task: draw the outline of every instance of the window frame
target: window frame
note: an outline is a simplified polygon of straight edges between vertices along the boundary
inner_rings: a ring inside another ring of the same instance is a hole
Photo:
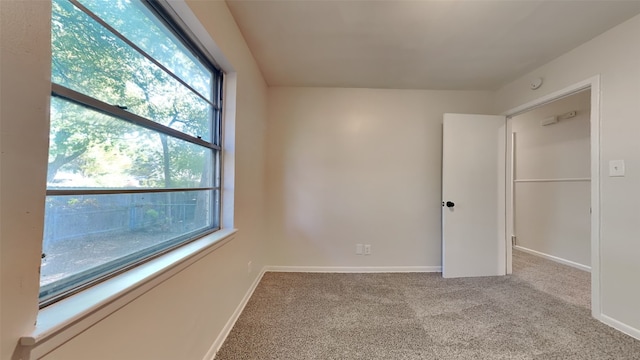
[[[211,72],[211,83],[212,100],[204,99],[211,105],[212,111],[210,115],[211,140],[207,141],[130,112],[117,104],[110,104],[56,83],[51,82],[51,97],[57,97],[89,109],[176,139],[204,147],[211,152],[211,168],[212,182],[210,187],[189,187],[122,189],[71,189],[47,188],[46,196],[75,195],[144,194],[177,192],[210,191],[211,202],[209,206],[211,226],[204,230],[198,229],[169,240],[159,242],[149,248],[140,250],[108,261],[100,265],[58,280],[66,290],[54,291],[54,295],[42,298],[42,285],[39,294],[39,308],[44,308],[139,266],[220,230],[222,226],[222,216],[223,148],[223,108],[223,87],[224,73],[206,49],[179,19],[171,13],[170,6],[159,0],[140,0],[151,12],[187,49],[199,61]],[[77,0],[62,0],[68,2],[100,24],[109,32],[126,43],[130,47],[197,95],[202,98],[200,93],[146,52],[107,23]],[[102,268],[109,269],[99,275],[89,276],[88,280],[71,286],[63,286],[68,278],[77,278],[86,273],[93,274]],[[123,263],[113,267],[111,263]],[[131,258],[131,261],[122,261]]]

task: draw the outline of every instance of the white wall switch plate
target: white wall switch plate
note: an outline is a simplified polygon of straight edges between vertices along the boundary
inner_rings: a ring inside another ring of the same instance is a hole
[[[371,246],[370,244],[366,244],[365,246],[364,244],[364,254],[367,255],[371,255]]]
[[[610,160],[609,163],[609,176],[612,177],[621,177],[625,176],[625,165],[624,160]]]
[[[358,255],[362,255],[363,253],[363,244],[356,244],[356,254]]]

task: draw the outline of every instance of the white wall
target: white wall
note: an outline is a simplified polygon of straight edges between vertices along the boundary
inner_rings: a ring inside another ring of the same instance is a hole
[[[235,159],[236,182],[225,186],[235,186],[235,223],[239,231],[235,239],[108,317],[48,355],[46,359],[82,360],[118,359],[201,360],[264,265],[264,166],[267,87],[225,3],[193,1],[188,3],[237,72],[237,97]],[[0,239],[2,263],[1,286],[2,339],[0,359],[11,359],[20,336],[28,334],[34,326],[37,310],[39,256],[41,247],[47,158],[49,77],[50,71],[50,3],[45,1],[0,1],[1,25],[1,129],[1,222]],[[252,259],[254,273],[247,275],[247,263]]]
[[[630,332],[633,328],[640,337],[640,312],[637,307],[640,302],[640,288],[638,284],[640,244],[640,195],[639,186],[640,179],[640,15],[631,19],[498,90],[496,96],[498,109],[505,111],[599,74],[601,78],[601,96],[600,109],[601,129],[600,148],[601,172],[600,181],[601,207],[600,261],[601,275],[601,307],[604,315],[629,327]],[[626,177],[608,177],[608,161],[617,159],[626,160]],[[537,76],[544,77],[545,83],[538,91],[529,90],[529,80]]]
[[[472,92],[316,88],[269,88],[268,167],[268,215],[273,265],[290,266],[441,266],[441,154],[442,118],[444,112],[491,113],[493,97],[491,92]],[[372,256],[355,256],[355,243],[372,244]]]
[[[512,118],[512,131],[516,133],[515,152],[515,179],[522,181],[540,179],[554,180],[563,179],[590,179],[590,91],[584,91]],[[517,238],[517,245],[587,266],[590,264],[590,182],[586,181],[556,182],[515,182],[515,234]],[[540,121],[547,118],[564,114],[571,111],[578,111],[574,118],[561,120],[553,125],[541,126]]]

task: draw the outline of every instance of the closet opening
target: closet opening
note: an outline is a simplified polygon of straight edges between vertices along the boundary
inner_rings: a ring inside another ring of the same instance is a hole
[[[540,105],[525,112],[509,117],[507,147],[510,151],[508,162],[510,166],[511,206],[511,251],[507,251],[511,259],[513,275],[541,291],[547,292],[577,306],[591,308],[591,279],[592,257],[591,214],[592,210],[591,191],[592,158],[591,143],[591,89],[587,88]]]

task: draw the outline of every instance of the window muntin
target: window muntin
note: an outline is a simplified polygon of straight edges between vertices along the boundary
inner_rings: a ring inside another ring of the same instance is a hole
[[[146,3],[135,1],[82,1],[87,7],[76,0],[54,0],[52,15],[52,83],[50,144],[42,260],[40,302],[44,306],[202,235],[220,228],[221,88],[222,74],[191,44],[184,45],[173,33],[175,26],[169,27]],[[89,7],[102,15],[109,14],[108,19],[100,19]],[[157,47],[144,49],[149,44]]]

